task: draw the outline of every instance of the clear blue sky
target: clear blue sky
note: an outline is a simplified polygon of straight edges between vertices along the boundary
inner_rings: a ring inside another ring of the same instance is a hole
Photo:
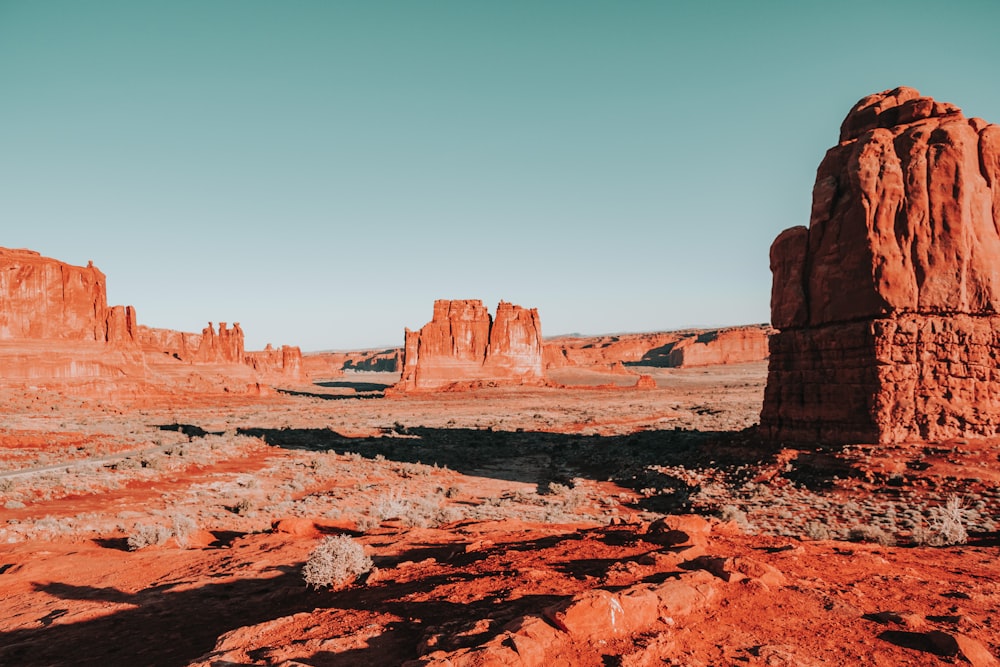
[[[26,247],[77,265],[92,260],[108,275],[110,302],[134,305],[143,324],[198,332],[208,320],[243,323],[249,347],[287,343],[311,350],[401,344],[403,327],[424,325],[436,298],[482,298],[492,310],[499,298],[540,309],[544,334],[640,331],[767,321],[769,314],[768,245],[783,228],[807,222],[815,170],[851,105],[867,94],[904,84],[994,122],[1000,122],[1000,3],[993,0],[941,2],[694,1],[690,2],[443,2],[71,1],[0,2],[0,247]]]

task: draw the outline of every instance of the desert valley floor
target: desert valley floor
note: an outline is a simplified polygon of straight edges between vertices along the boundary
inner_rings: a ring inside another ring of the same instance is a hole
[[[564,388],[500,388],[463,392],[383,396],[394,375],[358,373],[264,395],[192,395],[96,400],[35,388],[0,388],[0,536],[0,665],[507,665],[874,665],[993,664],[1000,648],[1000,439],[889,446],[800,447],[762,442],[754,433],[762,401],[766,362],[690,369],[636,369],[655,376],[656,389],[631,389],[636,377],[562,369],[555,378]],[[302,565],[325,535],[349,534],[375,562],[371,571],[343,589],[307,588]],[[965,545],[937,546],[949,499],[969,533]]]

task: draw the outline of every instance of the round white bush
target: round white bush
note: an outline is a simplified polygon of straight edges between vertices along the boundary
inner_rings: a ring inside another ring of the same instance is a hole
[[[310,555],[303,569],[303,576],[307,585],[314,588],[339,587],[351,582],[359,576],[371,570],[373,562],[364,552],[363,546],[344,534],[332,537],[327,537]]]

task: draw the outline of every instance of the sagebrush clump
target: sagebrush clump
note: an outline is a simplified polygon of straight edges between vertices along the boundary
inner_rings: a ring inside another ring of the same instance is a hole
[[[363,546],[344,534],[332,537],[327,537],[310,555],[303,569],[303,576],[307,585],[314,588],[334,587],[338,588],[352,582],[359,576],[370,571],[373,566],[371,558],[364,554]]]
[[[156,524],[137,524],[134,529],[133,533],[128,536],[127,541],[127,546],[130,551],[136,551],[144,548],[150,546],[163,544],[173,536],[173,531],[169,528]]]
[[[914,531],[913,542],[919,545],[942,546],[965,544],[968,540],[968,535],[964,524],[963,509],[960,499],[956,496],[950,496],[946,502],[945,506],[934,509],[929,528],[921,527]]]

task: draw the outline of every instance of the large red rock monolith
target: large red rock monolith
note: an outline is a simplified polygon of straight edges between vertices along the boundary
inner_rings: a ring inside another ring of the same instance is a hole
[[[136,345],[135,313],[132,307],[107,306],[106,276],[90,262],[85,268],[42,256],[33,250],[0,248],[0,340],[49,340],[106,342],[127,346]]]
[[[434,303],[433,320],[418,331],[406,330],[402,374],[396,388],[403,390],[435,390],[459,383],[506,384],[538,383],[544,379],[540,320],[536,309],[528,309],[500,301],[494,321],[480,300],[439,300]]]
[[[886,442],[995,434],[1000,416],[1000,127],[976,118],[966,118],[958,107],[922,96],[912,88],[899,88],[866,97],[855,105],[841,127],[840,143],[829,150],[818,168],[809,227],[795,227],[780,234],[771,247],[772,323],[780,332],[772,337],[768,380],[761,420],[762,433],[774,439],[838,442]]]

